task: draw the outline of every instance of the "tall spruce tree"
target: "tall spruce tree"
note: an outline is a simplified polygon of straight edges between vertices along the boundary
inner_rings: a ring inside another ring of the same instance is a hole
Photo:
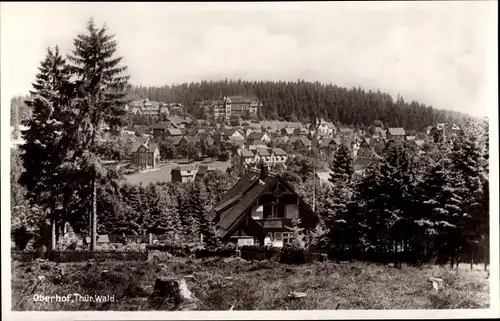
[[[423,178],[418,188],[419,201],[420,201],[419,211],[423,215],[415,222],[420,228],[414,236],[421,236],[415,240],[421,241],[417,245],[420,250],[419,252],[428,255],[437,255],[441,262],[451,258],[454,253],[458,250],[460,233],[460,221],[462,217],[462,199],[458,194],[460,187],[457,177],[453,175],[451,160],[444,158],[436,163]]]
[[[109,125],[111,129],[115,129],[122,124],[126,102],[125,98],[127,93],[129,76],[124,76],[125,67],[119,65],[122,59],[121,57],[116,57],[117,43],[114,39],[114,35],[109,35],[106,26],[98,29],[95,25],[93,19],[90,19],[87,25],[88,34],[79,34],[74,40],[74,49],[72,55],[68,55],[68,59],[72,63],[71,70],[76,77],[78,110],[77,122],[80,126],[80,144],[76,158],[80,155],[80,160],[84,178],[88,178],[90,199],[92,247],[95,251],[96,242],[97,206],[96,183],[98,175],[102,174],[102,169],[99,165],[99,156],[96,149],[97,138],[104,124]]]
[[[474,125],[471,124],[462,130],[453,141],[452,154],[451,152],[454,171],[454,176],[461,184],[462,188],[458,194],[462,199],[463,219],[460,220],[461,236],[465,243],[461,242],[458,246],[470,248],[471,244],[480,242],[485,233],[485,229],[489,224],[489,215],[485,215],[484,205],[482,207],[482,195],[484,190],[483,186],[484,176],[483,157],[480,145],[478,140],[479,134]]]
[[[48,212],[52,227],[52,247],[55,248],[57,223],[62,213],[61,208],[63,204],[63,194],[68,193],[68,180],[60,166],[64,163],[68,143],[67,134],[69,130],[68,115],[71,108],[72,88],[70,81],[70,73],[65,59],[59,54],[59,50],[56,46],[54,50],[48,48],[45,59],[41,62],[30,99],[26,101],[27,106],[32,108],[32,117],[23,123],[29,128],[22,133],[26,143],[21,146],[23,166],[25,170],[20,177],[20,183],[27,189],[27,196],[31,204],[40,207],[44,212]]]
[[[330,181],[334,183],[338,182],[339,180],[344,181],[349,180],[352,176],[354,172],[353,161],[352,154],[348,147],[342,144],[340,146],[335,154],[333,159],[330,165],[332,171]]]

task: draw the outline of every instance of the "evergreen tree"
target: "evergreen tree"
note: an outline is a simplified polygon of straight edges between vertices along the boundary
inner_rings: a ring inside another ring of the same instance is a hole
[[[339,181],[346,181],[350,180],[354,172],[352,154],[348,147],[342,144],[337,151],[331,163],[331,168],[332,172],[330,176],[330,180],[333,184]]]
[[[181,227],[182,232],[185,237],[192,238],[197,229],[197,224],[190,207],[189,198],[186,194],[178,194],[176,198],[177,198],[177,212],[179,216]]]
[[[125,99],[129,76],[121,75],[127,68],[119,66],[122,57],[115,57],[117,45],[113,35],[109,35],[106,27],[98,29],[91,18],[88,23],[87,28],[88,34],[79,34],[74,40],[74,51],[68,58],[72,64],[71,71],[76,78],[77,92],[77,113],[75,121],[79,126],[79,140],[81,144],[75,150],[75,157],[78,161],[82,170],[82,180],[88,179],[90,199],[90,207],[92,215],[92,249],[95,249],[97,214],[97,206],[96,183],[98,176],[102,175],[103,169],[98,165],[99,157],[96,148],[97,138],[104,124],[109,125],[112,130],[116,130],[122,123],[125,112],[124,107],[126,103]]]
[[[210,249],[214,249],[220,246],[221,242],[219,237],[216,232],[215,227],[212,221],[208,217],[206,211],[203,211],[200,216],[198,222],[198,228],[197,233],[203,236],[203,242],[206,246],[206,247]]]
[[[451,154],[453,163],[453,173],[454,177],[460,184],[461,188],[458,193],[462,200],[463,217],[460,221],[460,229],[462,240],[466,240],[466,244],[478,242],[482,239],[489,224],[489,215],[485,215],[485,209],[482,205],[482,194],[484,190],[482,181],[484,176],[483,163],[482,155],[478,140],[479,133],[475,129],[475,127],[471,124],[461,131],[454,141]],[[464,246],[464,243],[460,243],[457,247]]]
[[[436,254],[443,260],[449,259],[457,249],[458,251],[460,231],[460,221],[462,217],[462,198],[457,194],[460,190],[460,185],[456,178],[451,170],[451,160],[444,158],[436,163],[424,177],[419,186],[420,207],[419,212],[424,214],[415,222],[420,228],[417,232],[420,242],[419,247],[425,255]]]
[[[26,101],[26,105],[32,109],[32,117],[24,122],[29,128],[22,133],[26,143],[21,146],[23,166],[25,170],[20,177],[20,182],[26,189],[28,198],[31,205],[36,206],[48,214],[52,224],[52,243],[56,242],[56,226],[64,210],[63,201],[71,190],[68,172],[62,168],[64,161],[67,156],[67,147],[72,143],[67,134],[70,132],[69,116],[71,108],[72,87],[69,81],[70,75],[67,65],[57,46],[54,50],[47,48],[47,55],[40,65],[39,72],[36,77],[30,99]]]
[[[191,231],[197,231],[199,223],[205,213],[205,210],[203,205],[203,201],[201,197],[201,193],[199,184],[195,183],[190,186],[188,194],[189,211],[194,220],[195,228]]]

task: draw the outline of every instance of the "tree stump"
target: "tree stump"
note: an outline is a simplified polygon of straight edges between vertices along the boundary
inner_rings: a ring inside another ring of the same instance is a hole
[[[188,304],[190,308],[197,301],[193,294],[188,288],[185,279],[178,280],[174,279],[160,277],[156,279],[153,295],[155,297],[162,297],[166,299],[171,300],[175,305],[177,309],[182,305]],[[186,307],[184,305],[184,310]]]

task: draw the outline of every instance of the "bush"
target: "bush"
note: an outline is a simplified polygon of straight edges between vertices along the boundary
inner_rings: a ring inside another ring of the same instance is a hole
[[[22,225],[14,230],[12,234],[12,237],[15,245],[18,250],[25,250],[29,242],[32,238],[32,234],[28,231],[24,225]]]
[[[286,247],[282,249],[280,261],[281,263],[294,264],[302,264],[307,263],[308,260],[306,256],[306,252],[304,249],[292,247]]]

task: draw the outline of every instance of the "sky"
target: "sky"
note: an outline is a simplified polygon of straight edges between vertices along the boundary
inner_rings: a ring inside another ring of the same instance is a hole
[[[485,117],[496,103],[497,71],[497,1],[426,1],[422,2],[358,2],[184,3],[1,3],[1,30],[2,80],[7,82],[10,94],[26,94],[48,47],[58,45],[63,53],[70,53],[74,36],[85,31],[86,23],[91,16],[99,27],[105,23],[116,38],[119,47],[117,53],[122,56],[134,85],[159,85],[204,80],[236,79],[251,80],[310,80],[350,87],[355,86],[387,92],[395,97],[399,93],[407,100],[416,100],[434,107],[454,110]]]

